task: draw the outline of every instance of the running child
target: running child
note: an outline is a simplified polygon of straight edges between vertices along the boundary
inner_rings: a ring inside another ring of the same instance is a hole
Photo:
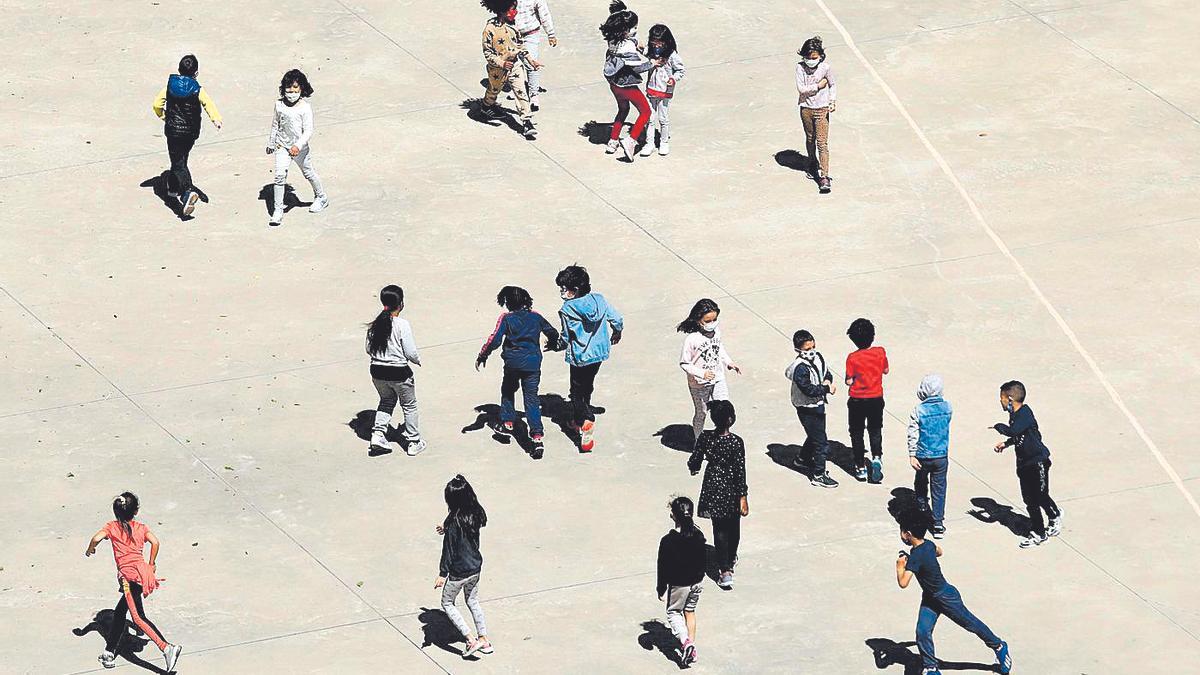
[[[934,542],[925,539],[929,517],[924,510],[911,510],[898,515],[901,542],[911,547],[910,552],[901,551],[896,561],[896,578],[901,589],[907,588],[915,576],[922,590],[922,596],[916,631],[916,639],[923,665],[923,675],[941,675],[933,641],[933,631],[939,617],[944,615],[956,624],[980,638],[994,653],[1000,673],[1005,675],[1011,671],[1012,663],[1007,644],[993,633],[990,628],[967,609],[958,590],[947,582],[942,573],[938,559],[944,551]]]
[[[669,28],[662,24],[656,24],[649,31],[647,47],[647,56],[653,65],[647,78],[646,93],[653,115],[652,127],[658,127],[658,151],[661,156],[667,156],[670,151],[670,106],[676,84],[684,77],[686,70],[678,51],[675,39]],[[653,129],[648,128],[645,142],[641,151],[642,156],[652,155],[654,148]]]
[[[404,307],[404,293],[398,285],[388,285],[381,290],[379,297],[383,307],[379,314],[368,326],[366,337],[366,350],[371,360],[370,371],[372,380],[380,398],[377,408],[369,450],[371,457],[392,452],[388,438],[389,424],[398,401],[404,416],[403,436],[406,442],[405,453],[412,457],[425,450],[427,446],[420,433],[414,374],[411,365],[421,366],[420,359],[410,323],[399,316]]]
[[[737,563],[740,540],[740,519],[749,515],[748,494],[745,466],[745,447],[742,439],[729,430],[736,420],[734,406],[729,401],[715,400],[708,405],[717,429],[703,432],[695,450],[687,462],[692,475],[698,474],[702,464],[707,460],[699,502],[699,515],[712,521],[718,578],[718,586],[725,590],[731,590],[734,582],[734,570]]]
[[[476,370],[486,366],[487,359],[494,350],[503,345],[502,356],[504,367],[501,391],[500,424],[497,432],[509,434],[514,433],[515,409],[515,394],[519,385],[522,390],[530,437],[534,447],[530,454],[533,459],[541,459],[544,451],[544,432],[538,395],[541,372],[542,354],[539,344],[539,334],[545,334],[547,346],[556,346],[561,336],[539,313],[532,311],[532,298],[525,289],[513,286],[504,286],[497,295],[497,303],[509,311],[500,315],[492,333],[484,344],[476,360]]]
[[[872,346],[875,336],[875,326],[866,318],[858,318],[850,325],[847,334],[858,349],[847,356],[845,371],[845,382],[848,387],[847,400],[849,432],[856,462],[856,480],[877,484],[882,482],[882,427],[885,407],[882,382],[884,375],[888,374],[889,368],[886,352],[882,346]],[[867,464],[864,429],[870,440],[871,462]]]
[[[149,596],[163,579],[156,578],[156,560],[161,543],[145,524],[134,520],[139,510],[139,500],[132,492],[123,492],[114,499],[112,506],[115,519],[107,523],[93,535],[85,552],[85,558],[94,555],[98,544],[105,539],[110,540],[117,569],[117,579],[122,596],[115,607],[104,651],[98,658],[104,668],[116,668],[116,658],[122,637],[126,634],[126,614],[131,613],[134,624],[162,651],[167,673],[174,670],[182,651],[181,646],[167,642],[161,632],[145,614],[142,599]],[[143,558],[146,542],[151,548],[148,562]]]
[[[188,165],[189,154],[201,133],[201,108],[219,131],[222,125],[222,118],[212,100],[196,79],[198,72],[198,59],[190,53],[181,59],[178,66],[178,74],[170,75],[166,87],[159,91],[153,103],[152,108],[157,117],[164,122],[164,131],[171,166],[168,174],[167,191],[169,196],[179,198],[183,216],[192,215],[200,196],[194,189]]]
[[[281,223],[284,213],[284,198],[288,171],[293,160],[299,165],[303,175],[310,182],[314,195],[314,200],[309,208],[309,212],[316,213],[323,211],[329,203],[318,175],[312,163],[308,144],[314,131],[313,111],[308,100],[314,91],[303,72],[294,68],[283,75],[279,86],[280,98],[275,101],[271,128],[266,148],[267,154],[274,154],[275,164],[274,168],[273,209],[269,225],[276,226]]]
[[[653,68],[653,63],[642,54],[636,39],[638,20],[636,13],[628,10],[624,2],[617,0],[610,4],[610,16],[599,28],[607,44],[606,59],[603,71],[618,107],[605,153],[612,154],[621,149],[625,157],[632,163],[636,155],[635,149],[650,120],[651,113],[649,103],[641,88],[641,74]],[[637,109],[638,116],[628,135],[622,139],[624,124],[631,105]]]
[[[678,652],[681,666],[687,667],[695,663],[698,657],[695,645],[696,627],[695,611],[701,594],[706,562],[705,538],[693,520],[693,503],[688,497],[678,496],[669,503],[670,515],[675,527],[660,539],[657,563],[657,594],[660,601],[665,599],[668,622],[680,645]]]
[[[588,271],[581,266],[571,265],[561,270],[557,275],[555,281],[559,288],[563,304],[559,312],[562,333],[557,348],[565,351],[565,359],[570,369],[570,397],[572,409],[571,428],[579,432],[581,452],[593,451],[595,418],[590,403],[598,371],[603,362],[609,358],[611,346],[618,344],[622,338],[623,319],[619,312],[607,302],[601,294],[592,292]]]
[[[488,81],[486,92],[481,108],[482,113],[493,119],[502,117],[505,113],[495,101],[507,83],[514,97],[524,137],[529,140],[534,140],[538,133],[534,124],[527,79],[530,71],[541,68],[541,63],[531,57],[522,40],[521,33],[513,26],[517,16],[517,0],[481,0],[481,5],[495,15],[485,24],[482,41],[483,53],[486,62]]]
[[[693,445],[697,442],[704,427],[708,403],[713,400],[729,400],[725,370],[732,370],[740,374],[740,368],[733,363],[723,344],[718,323],[720,309],[715,301],[705,298],[696,303],[686,319],[677,326],[677,331],[686,334],[680,357],[680,366],[687,376],[688,387],[694,406],[694,414],[692,422]]]
[[[439,571],[434,587],[442,589],[441,606],[450,620],[467,641],[462,657],[467,658],[477,653],[492,654],[494,649],[488,638],[483,611],[478,598],[478,588],[483,560],[480,550],[480,529],[487,525],[487,515],[470,483],[459,473],[444,488],[444,498],[448,508],[448,514],[442,524],[435,527],[436,532],[443,537]],[[471,631],[456,605],[457,596],[463,593],[476,630]]]
[[[800,115],[806,139],[807,154],[811,164],[810,172],[817,181],[821,193],[829,193],[831,189],[831,179],[829,172],[828,136],[830,115],[836,110],[837,87],[833,73],[827,62],[821,37],[815,36],[805,41],[797,53],[802,58],[796,68],[796,83],[799,95],[798,102]]]
[[[953,412],[950,403],[943,398],[944,385],[942,376],[935,374],[925,375],[919,386],[917,396],[919,403],[912,410],[907,429],[907,444],[910,465],[915,469],[914,490],[919,501],[932,516],[930,531],[934,539],[942,539],[945,533],[944,517],[947,488],[948,457],[950,426]],[[929,499],[932,492],[932,507]]]
[[[1017,476],[1019,481],[1022,497],[1028,511],[1032,527],[1030,535],[1020,541],[1020,547],[1027,548],[1039,545],[1045,542],[1049,536],[1060,535],[1062,512],[1049,494],[1050,451],[1043,441],[1037,421],[1031,408],[1025,404],[1026,388],[1020,381],[1005,382],[1000,389],[1000,405],[1009,415],[1009,424],[995,424],[992,428],[1008,438],[995,446],[995,452],[1000,453],[1008,446],[1015,446]],[[1043,510],[1049,521],[1049,527],[1044,523]]]
[[[808,330],[797,330],[793,336],[793,345],[797,356],[784,372],[791,383],[791,400],[806,434],[801,454],[796,461],[797,468],[809,471],[811,485],[824,488],[837,488],[839,483],[828,475],[826,467],[829,450],[826,427],[826,404],[828,396],[836,392],[836,388],[823,356],[816,349],[816,341]]]
[[[519,33],[531,59],[540,60],[541,45],[544,35],[551,48],[557,47],[558,42],[552,16],[547,0],[517,0],[514,26]],[[527,77],[531,110],[536,113],[540,108],[541,76],[541,67],[528,70]]]

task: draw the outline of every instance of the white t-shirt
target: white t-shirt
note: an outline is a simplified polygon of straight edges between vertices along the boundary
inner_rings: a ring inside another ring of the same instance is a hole
[[[271,132],[268,142],[268,147],[272,149],[281,148],[289,148],[293,146],[304,148],[308,143],[314,131],[313,114],[311,106],[306,99],[302,98],[295,104],[290,106],[282,100],[277,100],[275,104]]]

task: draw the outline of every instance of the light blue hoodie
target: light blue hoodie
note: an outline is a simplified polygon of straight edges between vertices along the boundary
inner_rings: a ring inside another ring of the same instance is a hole
[[[623,319],[616,309],[609,305],[602,295],[593,292],[564,302],[559,312],[562,331],[560,344],[565,347],[565,361],[572,366],[585,366],[603,362],[609,357],[611,342],[610,327],[613,332],[623,331]]]

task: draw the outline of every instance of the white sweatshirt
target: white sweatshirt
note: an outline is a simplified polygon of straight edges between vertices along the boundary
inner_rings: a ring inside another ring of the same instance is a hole
[[[391,317],[391,331],[385,352],[379,355],[371,354],[369,338],[366,343],[367,352],[371,359],[371,365],[377,365],[397,367],[412,365],[421,366],[419,354],[410,324],[407,320],[400,317]]]
[[[725,379],[725,373],[732,361],[722,343],[719,326],[710,338],[701,332],[688,333],[683,343],[680,359],[680,366],[689,376],[689,384],[694,386],[714,384]],[[711,371],[715,376],[713,380],[705,380],[704,375],[706,371]]]
[[[295,104],[290,106],[282,100],[277,100],[275,104],[272,124],[267,144],[268,151],[278,148],[288,148],[295,146],[303,149],[308,143],[314,131],[313,113],[309,102],[303,98]]]

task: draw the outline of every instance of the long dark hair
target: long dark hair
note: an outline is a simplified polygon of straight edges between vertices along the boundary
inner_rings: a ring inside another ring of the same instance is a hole
[[[312,97],[314,91],[305,74],[301,71],[297,69],[293,69],[286,72],[282,77],[279,88],[280,96],[284,96],[288,87],[295,83],[299,85],[301,90],[301,96],[304,98]]]
[[[694,504],[690,498],[683,496],[678,496],[673,498],[669,504],[672,517],[675,522],[680,529],[682,535],[687,538],[700,537],[704,536],[694,522]]]
[[[396,285],[388,285],[381,290],[379,296],[383,308],[374,320],[368,324],[367,339],[369,353],[374,356],[382,355],[386,352],[392,329],[392,318],[391,313],[403,306],[403,289]]]
[[[652,41],[661,40],[663,43],[663,50],[659,53],[655,54],[656,58],[668,59],[673,53],[677,51],[677,44],[669,27],[663,24],[655,24],[650,30],[648,35],[647,44],[648,50]]]
[[[461,528],[472,532],[476,532],[487,524],[487,513],[479,502],[475,492],[470,484],[462,475],[458,473],[445,487],[444,496],[448,509],[447,522],[454,520]]]
[[[138,512],[139,508],[139,501],[136,495],[130,492],[126,491],[115,497],[112,506],[114,515],[128,536],[132,537],[132,533],[131,522]]]
[[[717,312],[719,317],[720,309],[716,302],[708,298],[704,298],[695,303],[687,318],[677,326],[677,331],[684,333],[693,333],[701,331],[700,322],[703,316],[710,312]]]
[[[506,307],[508,310],[513,312],[531,308],[533,303],[531,296],[524,288],[513,286],[504,286],[497,295],[497,301],[498,305]]]
[[[802,58],[807,59],[810,53],[815,51],[820,55],[820,59],[824,60],[826,56],[823,46],[823,42],[821,36],[813,36],[804,42],[800,50]]]
[[[707,407],[718,434],[726,433],[736,421],[736,415],[734,407],[731,401],[715,399],[708,402]]]
[[[606,41],[615,43],[625,38],[629,31],[638,25],[638,18],[637,14],[627,9],[626,3],[616,0],[609,5],[610,15],[599,28]]]

